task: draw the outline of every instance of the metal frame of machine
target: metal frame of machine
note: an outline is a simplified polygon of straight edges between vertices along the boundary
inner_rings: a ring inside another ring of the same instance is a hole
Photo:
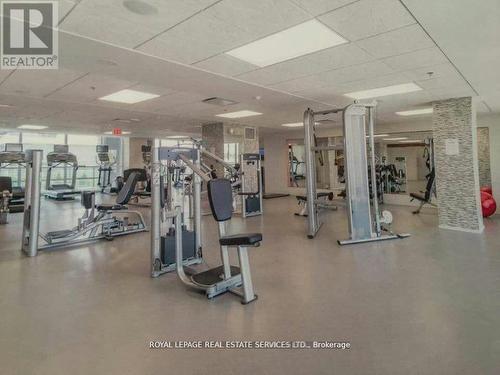
[[[187,275],[184,267],[193,264],[202,263],[201,252],[202,247],[201,238],[201,193],[202,181],[208,184],[215,181],[202,169],[200,160],[201,152],[200,148],[172,148],[159,146],[159,141],[155,140],[153,152],[152,175],[151,239],[151,277],[157,277],[167,272],[175,270],[180,280],[190,287],[204,292],[209,299],[226,292],[230,292],[241,296],[243,305],[249,303],[256,299],[251,278],[247,252],[247,246],[259,246],[260,242],[250,245],[231,245],[238,248],[239,267],[232,266],[229,262],[228,245],[220,247],[222,265],[200,272]],[[163,171],[162,161],[173,162],[180,161],[193,172],[191,201],[194,220],[195,241],[198,251],[196,256],[188,259],[184,258],[183,235],[183,210],[180,205],[174,208],[162,201],[163,184],[162,169]],[[175,264],[163,264],[161,254],[161,219],[170,221],[175,227]],[[225,236],[225,222],[219,221],[219,235],[221,239]],[[235,290],[241,286],[244,291]]]
[[[262,215],[263,213],[262,187],[261,168],[261,158],[259,153],[246,153],[241,155],[241,192],[238,194],[242,196],[242,217],[246,218],[247,217]],[[253,190],[247,191],[247,189],[257,189]]]
[[[126,210],[124,206],[115,211],[111,204],[109,209],[97,207],[97,214],[94,198],[95,192],[84,192],[88,197],[81,199],[86,209],[85,214],[78,221],[78,225],[72,229],[45,233],[41,233],[39,229],[40,223],[40,204],[41,180],[42,150],[28,150],[26,157],[26,191],[22,240],[22,249],[25,254],[30,257],[38,255],[39,251],[84,244],[101,239],[111,239],[117,236],[141,232],[147,230],[142,214],[136,211]],[[135,223],[131,223],[128,216],[123,215],[135,215],[139,220]],[[45,241],[45,245],[39,245],[39,238]],[[118,219],[117,215],[124,217]]]
[[[0,224],[8,224],[8,214],[22,212],[24,207],[24,197],[25,193],[24,188],[12,186],[12,179],[9,177],[0,177]],[[0,169],[9,167],[11,165],[15,165],[25,167],[26,159],[25,153],[23,151],[23,145],[18,143],[5,143],[0,153]]]
[[[109,145],[101,144],[96,146],[97,159],[98,169],[98,181],[97,186],[101,188],[101,193],[115,193],[114,189],[111,183],[111,176],[113,168],[117,161],[110,157],[109,149]],[[107,192],[106,189],[110,189]]]
[[[314,238],[321,226],[318,213],[321,201],[317,199],[315,152],[323,150],[329,151],[339,148],[335,146],[316,146],[315,125],[317,116],[341,113],[343,117],[345,165],[346,171],[346,196],[349,232],[349,239],[337,241],[341,245],[402,238],[410,236],[406,234],[395,234],[389,231],[384,225],[389,225],[392,221],[392,215],[387,210],[380,215],[378,199],[370,199],[370,194],[377,198],[376,174],[375,168],[371,168],[371,193],[369,182],[369,163],[375,167],[374,129],[376,103],[362,104],[356,102],[343,109],[335,109],[316,112],[310,109],[305,110],[304,116],[306,179],[306,184],[308,208],[308,238]],[[367,144],[368,139],[370,154],[368,157]],[[368,135],[366,130],[368,125]],[[384,234],[385,230],[389,234]]]

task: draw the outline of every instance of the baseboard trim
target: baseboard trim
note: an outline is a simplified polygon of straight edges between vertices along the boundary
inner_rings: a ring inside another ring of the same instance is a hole
[[[470,233],[481,234],[484,230],[484,225],[483,225],[478,229],[469,229],[465,228],[455,227],[444,225],[439,225],[440,230],[441,229],[458,231]]]

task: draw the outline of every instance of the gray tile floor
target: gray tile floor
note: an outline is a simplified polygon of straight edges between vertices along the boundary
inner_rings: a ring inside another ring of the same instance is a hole
[[[250,252],[254,284],[260,300],[245,307],[233,295],[224,295],[212,301],[184,287],[173,274],[157,279],[149,278],[149,233],[138,234],[71,250],[51,252],[30,259],[19,255],[21,216],[12,214],[10,224],[0,227],[0,374],[9,374],[209,374],[500,374],[500,218],[487,220],[484,236],[439,230],[434,210],[413,217],[409,208],[391,207],[397,221],[394,229],[412,233],[412,237],[404,240],[339,247],[335,240],[346,237],[346,219],[344,210],[326,213],[324,225],[316,240],[305,239],[305,219],[293,216],[295,202],[292,197],[265,201],[265,216],[233,221],[232,230],[263,231],[263,246]],[[221,351],[211,350],[149,350],[148,343],[152,339],[173,340],[187,339],[236,340],[346,340],[352,343],[350,351],[272,350]],[[69,227],[80,210],[78,204],[43,202],[43,230]],[[208,264],[217,262],[216,227],[210,218],[205,218],[205,253]]]

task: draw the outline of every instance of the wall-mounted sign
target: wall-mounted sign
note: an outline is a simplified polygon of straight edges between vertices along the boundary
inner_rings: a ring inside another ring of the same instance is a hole
[[[448,155],[458,155],[459,153],[459,144],[458,139],[454,138],[452,139],[446,139],[445,142],[445,154]]]

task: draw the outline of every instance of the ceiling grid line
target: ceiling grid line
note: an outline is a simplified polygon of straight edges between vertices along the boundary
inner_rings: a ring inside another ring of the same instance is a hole
[[[84,1],[85,0],[78,0],[71,8],[59,21],[57,25],[59,27],[67,18],[80,3]]]
[[[478,97],[480,95],[479,94],[469,81],[464,75],[452,61],[444,51],[438,44],[435,40],[423,26],[418,20],[408,7],[404,2],[404,0],[398,0],[401,4],[415,20],[418,25],[420,26],[425,33],[432,41],[436,46],[443,54],[449,62],[454,68],[457,72],[464,80],[469,86]]]
[[[158,37],[164,34],[169,31],[185,22],[202,13],[214,6],[225,0],[217,0],[217,1],[194,13],[188,17],[180,21],[168,28],[156,34],[140,43],[133,47],[131,48],[135,50],[139,48]]]
[[[90,74],[89,72],[88,72],[84,74],[65,84],[42,96],[45,98],[67,87]]]

